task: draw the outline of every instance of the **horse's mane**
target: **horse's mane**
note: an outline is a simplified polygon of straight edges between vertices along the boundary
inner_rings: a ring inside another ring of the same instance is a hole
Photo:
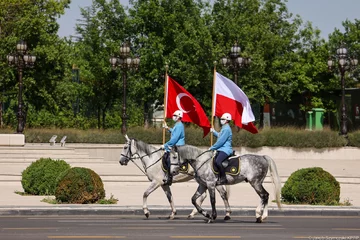
[[[182,145],[184,146],[179,146],[178,145],[177,150],[181,158],[188,159],[196,160],[196,156],[197,158],[201,153],[205,152],[200,149],[194,146],[190,145]]]
[[[152,154],[155,149],[155,147],[148,144],[140,140],[133,139],[136,145],[136,148],[141,151],[146,152],[144,153],[148,155]]]

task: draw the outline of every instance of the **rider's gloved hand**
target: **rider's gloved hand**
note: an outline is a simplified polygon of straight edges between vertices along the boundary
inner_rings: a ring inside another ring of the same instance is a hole
[[[161,144],[160,149],[165,149],[165,147],[166,146],[162,145]]]
[[[162,126],[163,128],[168,129],[168,127],[165,121]]]
[[[213,133],[214,132],[214,128],[210,128],[210,132]]]

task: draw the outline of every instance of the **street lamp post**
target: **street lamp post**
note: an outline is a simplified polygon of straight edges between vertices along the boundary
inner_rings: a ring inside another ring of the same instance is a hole
[[[348,131],[347,126],[347,116],[346,112],[345,95],[345,72],[351,70],[358,65],[358,60],[354,58],[351,58],[348,52],[347,48],[346,48],[342,45],[338,48],[334,57],[335,61],[330,57],[329,58],[327,63],[328,65],[329,70],[331,70],[334,66],[336,60],[336,63],[337,62],[341,77],[341,106],[342,104],[341,111],[341,128],[340,132],[342,136],[347,136]]]
[[[221,60],[221,64],[222,62],[223,66],[228,67],[233,70],[234,74],[234,81],[237,86],[238,82],[238,72],[241,68],[245,68],[249,66],[251,62],[251,58],[241,57],[240,54],[241,49],[238,45],[236,41],[232,47],[231,47],[229,55],[230,56],[224,57]]]
[[[23,69],[26,67],[33,67],[35,60],[36,62],[36,57],[28,54],[27,49],[27,43],[22,40],[21,40],[17,43],[16,48],[16,52],[11,54],[7,55],[7,59],[10,66],[12,66],[17,67],[18,73],[19,90],[18,97],[18,109],[17,116],[18,122],[17,129],[17,133],[23,133],[25,123],[24,122],[23,102],[22,97],[23,87],[23,83],[22,79],[23,75]]]
[[[140,60],[141,59],[137,56],[133,58],[130,57],[130,45],[128,42],[124,42],[121,46],[120,49],[120,53],[119,57],[114,56],[110,58],[110,62],[112,66],[113,70],[115,70],[119,66],[122,70],[123,90],[123,94],[122,117],[122,128],[121,130],[122,134],[126,134],[127,128],[126,129],[127,123],[127,117],[128,119],[126,112],[126,90],[127,86],[126,83],[127,71],[130,70],[137,70],[139,66]]]

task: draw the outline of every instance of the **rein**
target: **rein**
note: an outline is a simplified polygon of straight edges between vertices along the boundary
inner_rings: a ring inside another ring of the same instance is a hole
[[[196,161],[199,157],[208,152],[212,150],[207,150],[198,155],[195,159],[190,159],[192,160],[187,159],[186,160],[184,163],[189,163],[193,168],[196,176],[198,170],[206,163],[211,159],[211,157],[202,163],[199,168],[196,169],[195,167],[191,165],[191,163],[192,161]],[[179,162],[180,160],[180,155],[179,157]]]
[[[147,169],[148,169],[154,165],[161,160],[162,157],[161,157],[156,161],[147,167],[145,165],[142,160],[143,169],[140,167],[138,165],[134,160],[136,159],[140,159],[141,160],[145,157],[150,156],[155,153],[163,149],[158,149],[148,154],[141,156],[137,153],[132,154],[131,149],[131,142],[130,140],[129,147],[129,152],[131,157],[125,156],[127,155],[122,154],[120,155],[126,158],[130,161],[134,163],[142,173],[147,176]],[[136,157],[132,157],[135,155],[137,155]]]

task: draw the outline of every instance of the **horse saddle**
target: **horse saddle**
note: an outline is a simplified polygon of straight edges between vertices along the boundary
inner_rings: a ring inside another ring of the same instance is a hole
[[[186,174],[188,173],[189,169],[189,163],[185,163],[181,165],[179,171],[179,173]],[[162,169],[166,174],[168,170],[166,162],[164,159],[164,155],[163,154],[162,161]]]
[[[223,167],[224,167],[226,175],[227,174],[234,175],[238,175],[240,172],[240,156],[230,156],[222,162]],[[212,162],[212,170],[215,174],[219,174],[219,170],[215,163],[215,157],[213,157]]]

